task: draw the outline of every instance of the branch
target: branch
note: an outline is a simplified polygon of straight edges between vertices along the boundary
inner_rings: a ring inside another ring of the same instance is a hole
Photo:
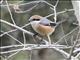
[[[57,0],[56,4],[55,4],[54,8],[51,9],[54,11],[54,20],[56,24],[57,18],[56,8],[59,1],[60,0]]]
[[[32,55],[33,51],[34,50],[30,51],[30,59],[28,60],[32,60]]]
[[[59,2],[59,0],[57,0],[57,2],[56,2],[55,6],[56,8]]]
[[[69,9],[64,11],[58,12],[57,11],[57,15],[70,11],[74,11],[74,9]],[[47,18],[56,14],[53,13],[47,16],[44,16]]]
[[[5,32],[2,34],[0,36],[1,37],[4,35],[15,31],[19,29],[15,29]],[[20,28],[23,28],[31,24],[29,23],[27,24],[26,24]]]
[[[79,28],[79,26],[77,27],[68,33],[58,40],[55,44],[58,44],[61,40],[62,42],[62,39],[69,35]]]
[[[80,51],[76,56],[77,59],[80,55]]]
[[[1,60],[5,60],[6,59],[2,56],[0,56],[0,58]]]
[[[16,13],[23,13],[28,12],[35,8],[35,6],[36,8],[38,4],[36,4],[36,5],[29,9],[25,11],[21,11],[19,7],[19,5],[14,5],[13,7]],[[18,11],[17,12],[17,10],[18,10]]]
[[[16,25],[16,24],[14,20],[10,9],[8,4],[7,0],[6,1],[7,7],[10,14],[11,19],[14,24]]]
[[[62,50],[58,48],[54,45],[40,45],[40,46],[33,44],[35,45],[31,45],[30,47],[30,45],[25,48],[22,48],[9,51],[1,52],[1,54],[10,53],[18,51],[30,50],[31,52],[34,48],[34,50],[37,49],[50,48],[51,48],[63,54],[67,57],[69,56],[69,54]],[[71,57],[72,57],[72,56],[71,55]]]
[[[52,44],[52,45],[39,45],[39,46],[35,44],[25,44],[26,48],[23,48],[24,47],[24,45],[12,45],[12,46],[3,46],[3,47],[0,47],[0,48],[3,48],[3,49],[7,47],[7,48],[16,47],[17,48],[17,47],[21,47],[21,48],[15,49],[15,50],[5,51],[3,52],[1,51],[1,53],[0,54],[12,53],[12,52],[17,52],[13,54],[13,55],[20,51],[29,50],[32,51],[32,50],[36,50],[36,49],[39,50],[39,49],[43,49],[43,48],[50,48],[50,49],[54,49],[59,52],[62,53],[63,55],[66,55],[67,57],[68,58],[69,54],[62,50],[61,50],[62,46],[64,48],[68,47],[64,45],[54,45]],[[21,46],[22,46],[22,47]],[[12,55],[11,55],[12,56]],[[71,56],[72,57],[72,56]]]
[[[25,47],[26,41],[26,37],[24,32],[23,31],[23,35],[24,45],[24,49]]]
[[[9,53],[17,51],[26,50],[30,50],[37,49],[48,48],[52,48],[60,52],[62,52],[62,50],[61,50],[57,48],[56,49],[57,45],[41,45],[39,46],[35,44],[31,44],[30,46],[30,44],[26,44],[27,48],[22,49],[24,48],[13,50],[9,51],[1,52],[1,54]],[[67,54],[66,52],[65,54]],[[18,46],[19,46],[19,45],[18,44]],[[59,45],[58,44],[58,46],[59,46]],[[69,54],[68,53],[68,55],[69,55]]]
[[[80,52],[80,48],[77,48],[77,49],[73,51],[73,53]]]
[[[6,58],[7,60],[11,57],[15,55],[21,51],[18,51],[10,55]]]
[[[80,25],[80,1],[78,0],[74,1],[72,1],[72,4],[75,11],[75,15],[79,23],[79,27]]]
[[[0,22],[4,23],[9,25],[22,31],[25,33],[29,34],[29,35],[33,36],[34,34],[26,30],[21,28],[21,27],[14,25],[8,22],[1,19]]]
[[[72,53],[73,55],[74,48],[75,48],[78,41],[77,42],[79,35],[79,31],[76,38],[76,40],[73,45],[70,51],[70,54],[67,60],[71,59]]]
[[[0,3],[1,5],[3,1],[3,0],[1,0]]]
[[[17,39],[12,36],[13,35],[8,34],[6,34],[14,40],[23,45],[23,43],[22,43]],[[1,32],[3,32],[2,30]]]
[[[53,5],[45,1],[31,1],[31,2],[19,4],[19,6],[31,4],[43,2],[47,4],[48,4],[48,5],[53,7]],[[11,6],[15,5],[15,3],[13,4],[9,4],[9,6]],[[1,5],[4,6],[8,6],[6,5]]]
[[[19,47],[23,47],[25,45],[26,47],[30,47],[35,46],[33,47],[39,46],[36,44],[23,44],[21,45],[13,45],[0,47],[0,49],[13,48]],[[56,45],[52,44],[51,47],[55,47],[63,49],[68,48],[72,48],[70,47],[72,46],[68,47],[64,45]],[[45,47],[49,45],[39,45],[40,46],[44,46]]]
[[[62,24],[61,25],[61,29],[63,33],[63,37],[65,35],[64,30]],[[66,38],[64,38],[66,45],[69,46]]]

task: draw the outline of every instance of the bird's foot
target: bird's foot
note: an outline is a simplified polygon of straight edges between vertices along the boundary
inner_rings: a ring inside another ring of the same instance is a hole
[[[35,37],[39,34],[37,33],[36,33],[32,36]]]

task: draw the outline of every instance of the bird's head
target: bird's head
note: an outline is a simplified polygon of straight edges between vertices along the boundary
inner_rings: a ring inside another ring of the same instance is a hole
[[[40,21],[43,17],[39,15],[34,15],[30,17],[29,22],[36,21]]]

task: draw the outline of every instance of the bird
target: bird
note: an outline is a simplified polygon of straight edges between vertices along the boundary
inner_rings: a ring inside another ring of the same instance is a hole
[[[30,23],[34,31],[42,36],[46,36],[48,39],[50,45],[51,43],[50,35],[55,31],[56,23],[51,21],[48,19],[42,16],[38,15],[34,15],[30,17],[29,20]]]

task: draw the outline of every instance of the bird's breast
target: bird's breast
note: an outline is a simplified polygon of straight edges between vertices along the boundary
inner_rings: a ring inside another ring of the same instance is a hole
[[[35,32],[36,31],[38,33],[37,29],[39,26],[39,22],[37,21],[33,21],[35,22],[31,22],[31,25]]]
[[[45,26],[40,24],[37,28],[38,29],[36,29],[39,34],[44,35],[51,35],[54,31],[56,29],[50,26]]]

